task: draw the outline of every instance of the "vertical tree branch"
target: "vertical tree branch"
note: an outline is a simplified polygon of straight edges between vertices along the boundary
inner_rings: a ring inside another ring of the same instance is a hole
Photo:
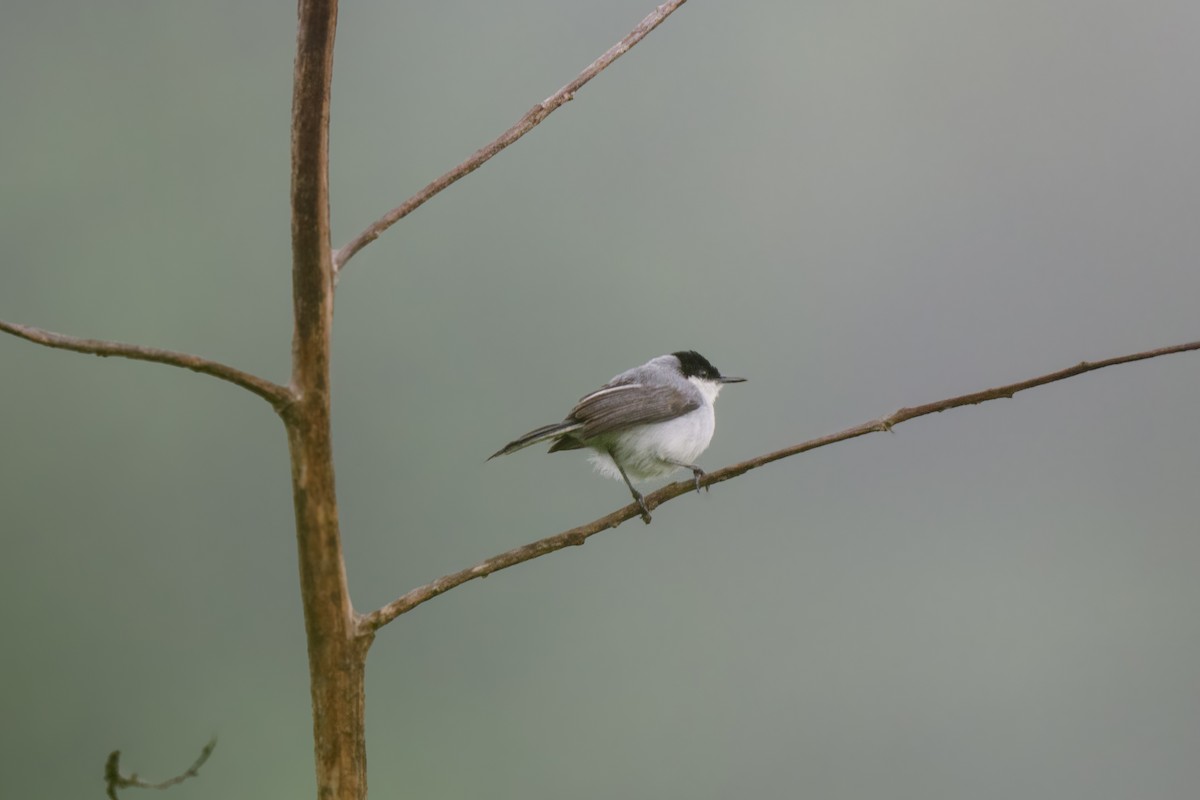
[[[364,711],[364,664],[370,637],[358,637],[346,579],[338,523],[331,441],[329,364],[333,307],[333,286],[328,185],[328,139],[333,51],[337,14],[337,0],[300,0],[292,118],[292,173],[291,184],[294,328],[292,386],[298,400],[284,414],[291,458],[300,579],[309,657],[318,797],[324,800],[362,800],[366,795]]]

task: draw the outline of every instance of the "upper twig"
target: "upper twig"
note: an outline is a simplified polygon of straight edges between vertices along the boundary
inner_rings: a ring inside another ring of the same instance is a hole
[[[380,236],[387,229],[453,183],[472,172],[534,128],[556,109],[572,99],[578,90],[657,27],[687,0],[671,0],[659,6],[642,20],[632,31],[593,62],[574,79],[545,100],[533,107],[504,133],[377,220],[337,251],[332,258],[335,277],[357,252]]]
[[[1000,398],[1011,398],[1016,393],[1106,367],[1200,349],[1199,341],[1076,365],[1023,381],[899,410],[886,417],[868,422],[709,472],[700,479],[700,485],[705,486],[726,481],[769,463],[822,447],[875,432],[891,430],[894,426],[915,418],[967,405],[973,405]],[[360,616],[360,634],[369,635],[401,615],[459,585],[572,545],[581,545],[592,535],[617,526],[641,514],[638,504],[631,504],[592,522],[502,553],[471,567],[442,577],[410,591],[376,611]],[[675,482],[643,497],[649,511],[696,488],[696,482],[690,478],[684,481]]]
[[[289,389],[233,367],[195,355],[132,344],[79,338],[65,335],[30,326],[0,321],[0,330],[26,340],[53,348],[67,350],[104,357],[118,357],[172,365],[216,377],[241,387],[263,398],[280,412],[292,402],[293,396]]]

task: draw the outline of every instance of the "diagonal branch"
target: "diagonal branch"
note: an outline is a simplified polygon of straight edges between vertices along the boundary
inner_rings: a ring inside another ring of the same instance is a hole
[[[357,252],[377,238],[390,227],[455,182],[469,174],[530,131],[560,106],[571,100],[578,90],[657,27],[687,0],[671,0],[659,6],[642,20],[631,32],[598,58],[574,79],[545,100],[533,107],[512,126],[497,138],[477,151],[461,163],[429,184],[402,204],[383,215],[335,253],[333,263],[335,275],[339,275],[346,264]]]
[[[245,389],[265,399],[279,413],[293,401],[293,395],[288,388],[227,365],[194,355],[138,345],[73,337],[25,325],[0,321],[0,330],[29,341],[49,347],[104,357],[117,357],[166,364],[187,369],[221,379]]]
[[[1016,393],[1107,367],[1200,349],[1199,341],[1092,362],[1083,362],[1074,366],[1019,382],[916,406],[901,408],[891,415],[737,463],[708,473],[699,480],[704,487],[726,481],[773,462],[808,451],[875,432],[890,431],[894,426],[912,419],[968,405],[975,405],[992,400],[1013,397]],[[474,566],[442,577],[412,590],[379,609],[359,618],[360,635],[370,635],[402,614],[464,583],[573,545],[582,545],[590,536],[642,515],[637,504],[631,504],[594,521],[513,549],[488,559]],[[695,481],[690,478],[684,481],[675,482],[643,497],[649,510],[695,489]]]

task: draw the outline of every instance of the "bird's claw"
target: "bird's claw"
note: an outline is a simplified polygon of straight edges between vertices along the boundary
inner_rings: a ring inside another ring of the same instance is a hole
[[[651,515],[642,495],[640,493],[634,492],[633,497],[641,511],[641,517],[646,525],[651,524]]]
[[[699,493],[701,489],[701,479],[706,475],[705,471],[697,467],[692,467],[694,478],[696,492]],[[705,486],[706,491],[709,487]]]

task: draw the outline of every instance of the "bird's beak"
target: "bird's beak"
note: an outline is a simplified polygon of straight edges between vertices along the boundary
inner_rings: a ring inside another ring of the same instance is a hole
[[[718,381],[723,384],[730,383],[735,383],[744,382],[747,380],[746,378],[738,377],[721,376]]]

